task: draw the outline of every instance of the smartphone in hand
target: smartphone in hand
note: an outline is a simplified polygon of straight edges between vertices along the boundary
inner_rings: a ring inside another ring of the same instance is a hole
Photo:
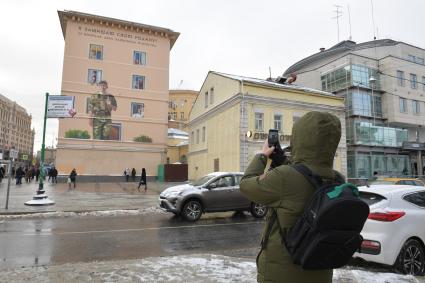
[[[276,146],[278,143],[279,136],[278,134],[278,130],[271,129],[269,130],[268,139],[268,143],[269,147]]]

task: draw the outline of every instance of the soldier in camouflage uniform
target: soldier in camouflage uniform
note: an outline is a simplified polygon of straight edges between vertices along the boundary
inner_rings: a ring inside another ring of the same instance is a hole
[[[105,140],[109,139],[109,134],[111,127],[111,112],[116,111],[117,107],[117,103],[113,95],[106,92],[108,85],[106,81],[100,81],[98,84],[101,90],[100,92],[91,96],[90,101],[90,107],[89,107],[92,117],[90,120],[90,125],[93,126],[93,139]]]

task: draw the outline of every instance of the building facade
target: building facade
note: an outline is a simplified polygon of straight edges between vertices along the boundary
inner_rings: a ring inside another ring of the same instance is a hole
[[[261,149],[270,129],[279,129],[280,144],[289,146],[293,124],[308,111],[326,111],[334,114],[341,119],[343,134],[334,162],[334,168],[344,174],[346,173],[345,115],[344,110],[344,99],[330,93],[294,85],[282,84],[265,80],[232,75],[209,71],[190,114],[189,127],[189,151],[188,155],[189,173],[189,179],[195,179],[215,171],[244,171],[255,154]]]
[[[189,120],[189,115],[193,105],[198,95],[198,91],[188,90],[170,90],[170,97],[168,114],[169,120],[169,128],[174,128],[182,130],[187,132],[187,128]]]
[[[187,163],[188,143],[188,125],[190,112],[198,94],[198,91],[177,89],[175,90],[170,90],[170,97],[168,115],[168,135],[167,158],[167,163]]]
[[[169,63],[170,51],[180,34],[168,29],[121,20],[71,11],[58,11],[65,43],[62,84],[62,95],[74,96],[76,115],[73,119],[60,119],[56,160],[56,164],[60,174],[67,174],[75,167],[80,175],[121,175],[125,168],[135,168],[138,172],[145,167],[148,175],[156,175],[158,165],[166,162],[168,120],[167,116],[169,100]]]
[[[189,139],[187,132],[173,128],[169,128],[168,131],[167,155],[167,164],[178,163],[187,164],[187,158]]]
[[[33,157],[35,131],[31,128],[32,116],[28,114],[26,110],[15,102],[0,94],[0,152],[2,153],[3,159],[9,159],[9,153],[10,149],[18,150],[19,156],[17,161],[26,166],[30,165]]]
[[[346,107],[348,178],[369,178],[375,172],[381,175],[393,176],[410,175],[416,176],[424,174],[425,130],[425,67],[424,62],[425,50],[405,43],[388,39],[384,39],[357,44],[352,41],[344,41],[326,50],[322,47],[320,52],[299,61],[286,70],[284,75],[297,72],[298,79],[296,83],[334,93],[338,96],[345,97]]]

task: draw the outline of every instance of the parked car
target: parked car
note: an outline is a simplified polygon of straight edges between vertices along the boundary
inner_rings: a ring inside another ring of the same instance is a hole
[[[204,212],[235,211],[250,211],[253,216],[257,218],[261,218],[265,216],[267,212],[267,207],[251,202],[240,193],[239,186],[243,173],[241,172],[214,172],[203,177],[193,182],[187,184],[175,186],[168,188],[161,193],[159,199],[159,206],[164,210],[182,216],[189,221],[195,221],[199,219]]]
[[[425,186],[425,183],[421,180],[417,178],[391,178],[385,177],[387,178],[378,178],[376,179],[377,180],[367,181],[368,185],[389,185],[393,184],[398,185],[402,185],[421,186]]]
[[[424,182],[419,179],[407,178],[405,179],[403,178],[396,181],[395,184],[400,185],[404,185],[421,186],[425,186]]]
[[[364,186],[359,188],[360,192],[360,197],[370,205],[370,213],[368,218],[361,233],[364,239],[360,249],[354,256],[369,261],[383,264],[393,266],[402,272],[407,274],[418,275],[424,275],[425,257],[425,187],[402,185],[373,185],[369,187]]]

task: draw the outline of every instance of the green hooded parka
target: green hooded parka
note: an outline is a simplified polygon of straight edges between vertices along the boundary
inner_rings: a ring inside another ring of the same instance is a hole
[[[303,212],[307,201],[311,198],[314,188],[303,175],[288,165],[282,165],[269,171],[262,178],[258,177],[263,174],[267,161],[264,156],[256,155],[245,172],[240,185],[241,192],[251,201],[265,205],[277,211],[278,220],[284,233],[290,229]],[[335,173],[332,168],[335,154],[341,137],[341,122],[334,114],[313,111],[306,114],[294,125],[291,138],[291,155],[293,164],[302,163],[325,180],[335,179]],[[257,282],[313,283],[323,283],[332,282],[332,270],[304,270],[298,265],[294,265],[288,252],[282,243],[276,222],[272,227],[269,240],[265,249],[260,252],[257,258]],[[270,212],[266,219],[263,235],[270,220]]]

